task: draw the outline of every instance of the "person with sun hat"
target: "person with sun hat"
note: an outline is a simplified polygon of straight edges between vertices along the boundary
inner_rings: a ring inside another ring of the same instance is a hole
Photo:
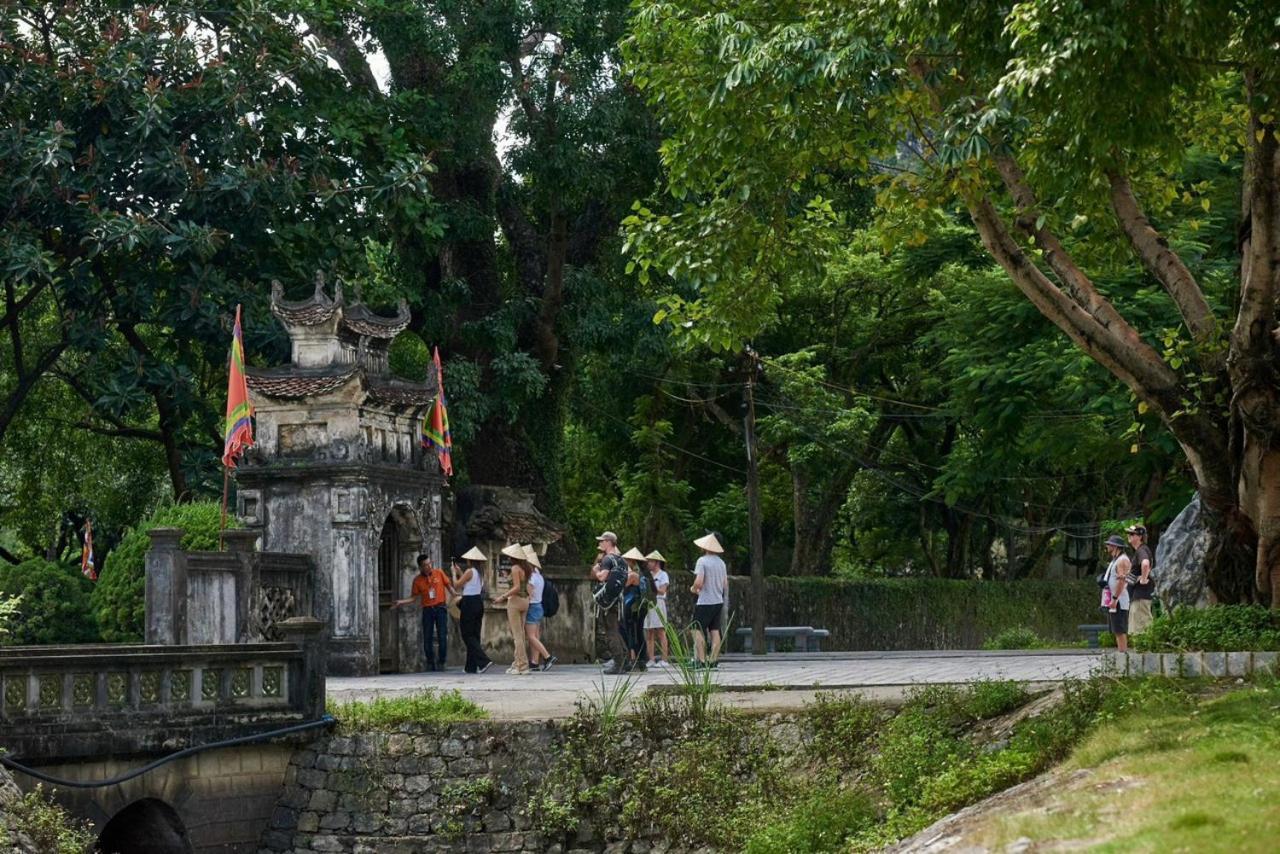
[[[667,593],[670,582],[669,575],[665,570],[666,558],[656,549],[645,557],[655,596],[654,606],[645,616],[644,625],[648,658],[655,666],[664,667],[669,665],[669,643],[665,630],[665,623],[668,617],[667,606]],[[662,654],[660,658],[655,658],[655,643],[660,644]]]
[[[484,609],[484,567],[488,559],[480,549],[473,547],[459,558],[464,564],[455,561],[452,566],[454,588],[460,591],[459,608],[459,631],[466,650],[465,672],[471,674],[484,673],[492,663],[483,649],[481,638]]]
[[[690,591],[697,596],[694,613],[695,666],[717,667],[722,639],[722,622],[728,584],[727,569],[721,556],[724,550],[715,533],[709,533],[693,542],[704,552],[695,564],[695,579]],[[709,659],[707,648],[708,638],[710,642],[710,652]]]

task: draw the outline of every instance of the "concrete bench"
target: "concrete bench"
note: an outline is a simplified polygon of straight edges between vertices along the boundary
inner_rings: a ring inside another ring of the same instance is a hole
[[[823,629],[818,629],[808,626],[789,626],[781,627],[771,626],[765,628],[766,652],[776,653],[779,640],[791,640],[792,652],[821,652],[821,641],[830,637],[830,631]],[[735,635],[742,640],[744,652],[752,653],[752,629],[748,627],[735,629]]]
[[[1088,648],[1099,648],[1100,644],[1099,637],[1102,632],[1108,631],[1108,626],[1105,624],[1082,624],[1077,627],[1087,641]]]

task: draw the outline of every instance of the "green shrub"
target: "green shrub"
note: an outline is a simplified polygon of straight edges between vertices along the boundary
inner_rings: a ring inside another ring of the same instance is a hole
[[[1047,647],[1051,645],[1041,638],[1030,628],[1023,626],[1016,626],[1002,631],[996,635],[985,640],[982,645],[983,650],[1005,650],[1038,649]]]
[[[180,546],[186,550],[212,550],[217,548],[221,521],[221,506],[217,501],[164,506],[149,519],[127,532],[117,547],[108,555],[92,596],[92,607],[104,640],[110,642],[142,642],[145,622],[145,556],[150,547],[149,530],[158,527],[182,528],[185,533]],[[228,528],[236,526],[229,515]]]
[[[408,696],[329,704],[328,712],[338,719],[342,731],[353,732],[387,729],[403,723],[450,723],[488,718],[488,713],[481,706],[465,698],[457,691],[438,692],[431,689]]]
[[[1133,638],[1134,648],[1146,651],[1173,652],[1185,650],[1194,651],[1280,651],[1280,613],[1261,606],[1243,605],[1222,605],[1201,609],[1179,607],[1169,614],[1156,618],[1147,631]]]
[[[963,693],[961,702],[964,710],[972,719],[981,720],[997,717],[1021,707],[1030,699],[1024,686],[1020,683],[1007,681],[978,681],[967,687]]]
[[[83,854],[93,846],[96,839],[90,823],[75,819],[46,795],[42,785],[38,785],[35,789],[10,802],[0,814],[0,849],[9,850],[8,846],[14,844],[14,837],[21,835],[27,837],[34,846],[33,850],[49,854]]]
[[[778,818],[768,822],[751,836],[744,849],[747,854],[810,854],[843,850],[845,840],[868,827],[877,820],[875,805],[867,793],[860,790],[822,787],[813,791],[811,795]]]
[[[97,641],[98,632],[90,607],[91,582],[82,576],[78,568],[34,558],[17,565],[0,568],[0,600],[21,594],[21,600],[9,621],[8,630],[1,642],[6,645],[83,643]]]

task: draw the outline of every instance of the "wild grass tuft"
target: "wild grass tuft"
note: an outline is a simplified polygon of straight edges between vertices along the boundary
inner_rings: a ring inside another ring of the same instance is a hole
[[[327,711],[338,720],[340,729],[345,732],[384,730],[406,723],[453,723],[488,718],[487,711],[455,690],[443,692],[430,689],[410,696],[377,698],[368,701],[330,702]]]

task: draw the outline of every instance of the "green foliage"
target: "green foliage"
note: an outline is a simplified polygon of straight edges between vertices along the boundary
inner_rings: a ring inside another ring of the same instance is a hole
[[[487,711],[455,690],[439,692],[430,689],[412,695],[399,697],[379,697],[366,701],[330,702],[327,711],[338,720],[341,731],[348,733],[391,729],[402,723],[430,723],[441,724],[488,718]]]
[[[813,703],[806,707],[805,714],[812,730],[812,738],[807,747],[809,755],[815,759],[828,761],[842,771],[851,771],[860,767],[865,763],[874,735],[887,717],[884,709],[855,695],[845,696],[824,693],[818,695]]]
[[[0,597],[0,644],[4,644],[4,639],[9,636],[11,629],[11,622],[18,612],[21,600],[21,594],[10,596]]]
[[[1241,605],[1220,605],[1201,609],[1181,607],[1156,618],[1146,632],[1133,636],[1130,641],[1134,649],[1142,651],[1163,652],[1192,651],[1280,651],[1280,612],[1259,606]]]
[[[98,632],[90,607],[90,582],[74,567],[34,558],[14,566],[0,566],[0,600],[21,596],[9,622],[8,633],[2,638],[5,645],[43,644],[67,644],[91,642],[98,640]]]
[[[819,787],[780,818],[771,820],[750,836],[744,849],[747,854],[814,854],[843,850],[846,839],[869,827],[877,818],[875,806],[865,790]]]
[[[17,851],[15,836],[21,833],[35,846],[32,850],[48,854],[84,854],[91,849],[96,840],[91,823],[75,818],[50,798],[40,783],[35,788],[10,802],[0,812],[0,846],[14,844]]]
[[[217,548],[221,517],[221,505],[215,501],[163,506],[148,519],[126,533],[119,544],[107,557],[93,590],[91,602],[104,642],[142,642],[145,625],[145,556],[151,544],[148,533],[152,528],[163,527],[181,528],[184,532],[180,547],[185,550],[213,550]],[[239,526],[230,514],[227,521],[229,529]]]
[[[1004,630],[995,635],[984,640],[982,646],[983,650],[1007,650],[1052,648],[1056,645],[1039,637],[1033,630],[1024,626],[1016,626]]]

